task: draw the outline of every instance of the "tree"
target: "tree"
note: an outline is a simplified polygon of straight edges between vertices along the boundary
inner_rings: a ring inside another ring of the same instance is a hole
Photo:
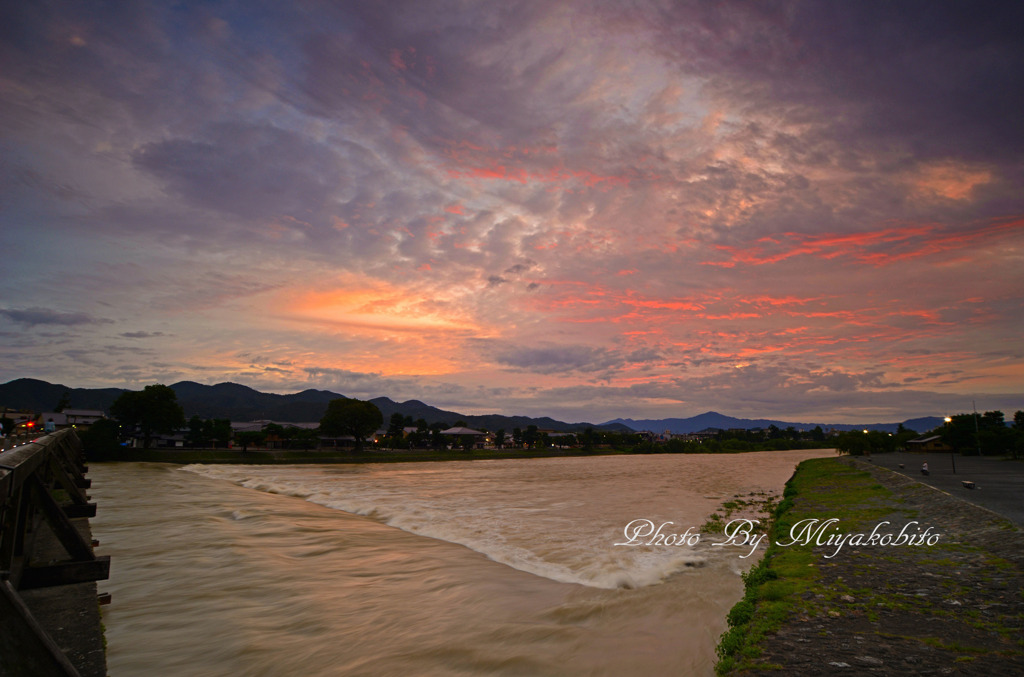
[[[144,447],[149,448],[153,434],[171,434],[186,424],[182,407],[178,404],[175,392],[168,386],[160,384],[147,386],[141,391],[127,391],[119,396],[110,407],[110,414],[128,428],[138,428],[142,435]]]
[[[867,437],[862,433],[854,431],[848,431],[839,435],[836,440],[836,447],[839,452],[857,456],[864,455],[869,447]]]
[[[954,415],[949,423],[943,426],[940,433],[944,441],[955,449],[967,455],[979,453],[990,454],[998,454],[1011,450],[1013,446],[1013,432],[1005,425],[1003,411],[990,411],[980,415],[975,413]]]
[[[186,444],[193,448],[201,448],[205,446],[206,441],[203,430],[203,420],[197,415],[193,415],[188,421],[188,426],[189,430],[186,434]]]
[[[207,419],[203,424],[202,429],[204,438],[207,443],[211,443],[215,448],[218,443],[226,446],[230,443],[233,433],[229,419]]]
[[[266,434],[261,431],[244,431],[235,433],[235,441],[242,446],[241,452],[246,454],[249,446],[258,446],[264,442],[266,438]]]
[[[269,447],[274,448],[275,443],[280,442],[283,448],[287,448],[287,442],[290,437],[290,429],[285,428],[279,424],[273,423],[269,423],[262,428],[265,435],[265,441]]]
[[[80,433],[80,437],[86,458],[96,460],[101,460],[117,451],[119,447],[120,426],[115,420],[103,418],[97,421]]]
[[[999,454],[1010,452],[1014,445],[1014,434],[1012,429],[1007,427],[1004,418],[1003,411],[987,411],[980,420],[979,442],[984,454]]]
[[[972,455],[976,453],[978,448],[977,425],[977,417],[972,414],[958,414],[951,417],[951,420],[940,429],[940,434],[942,441],[954,449],[966,455]]]
[[[497,430],[495,436],[495,446],[500,449],[504,448],[504,444],[506,435],[504,428]]]
[[[404,430],[406,422],[406,418],[399,412],[394,412],[390,417],[385,438],[386,443],[389,448],[394,448],[404,446],[405,439]]]
[[[356,449],[361,449],[366,438],[377,430],[383,423],[383,417],[378,407],[371,402],[345,398],[339,398],[330,401],[325,414],[320,423],[321,430],[325,435],[336,437],[349,435],[356,439]]]
[[[391,415],[387,432],[388,436],[402,436],[404,429],[405,418],[400,412],[396,412]]]
[[[1024,451],[1024,410],[1020,410],[1014,413],[1013,434],[1013,446],[1011,447],[1014,459],[1017,459]]]
[[[918,437],[919,435],[916,431],[904,427],[902,423],[899,424],[897,432],[894,438],[895,442],[895,447],[898,449],[906,449],[908,442]]]
[[[437,449],[446,448],[447,444],[445,437],[441,432],[449,427],[447,423],[439,422],[435,422],[430,427],[430,444],[432,448]]]
[[[296,447],[303,449],[312,449],[318,447],[320,434],[316,429],[305,429],[290,427],[291,437],[289,443],[292,448]]]
[[[62,395],[58,403],[55,407],[53,411],[57,413],[61,413],[62,412],[71,405],[70,398],[70,390],[65,390]]]

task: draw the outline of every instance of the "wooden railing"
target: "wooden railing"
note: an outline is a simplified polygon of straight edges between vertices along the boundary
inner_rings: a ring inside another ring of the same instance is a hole
[[[85,493],[91,482],[83,476],[86,472],[81,443],[72,428],[53,433],[0,453],[0,620],[0,674],[79,675],[78,671],[33,616],[21,593],[31,589],[96,581],[109,578],[110,557],[96,557],[91,539],[81,533],[72,519],[95,516],[96,506]],[[66,557],[33,557],[41,543],[55,540]]]

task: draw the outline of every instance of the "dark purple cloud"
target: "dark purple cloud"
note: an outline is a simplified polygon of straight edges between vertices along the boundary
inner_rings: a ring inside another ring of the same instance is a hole
[[[109,319],[95,317],[89,314],[80,312],[65,312],[39,307],[32,307],[23,309],[0,308],[0,314],[11,321],[30,326],[47,325],[70,326],[98,324],[111,323]]]
[[[142,339],[161,337],[167,335],[162,332],[132,331],[134,332],[124,332],[119,335],[125,338]]]
[[[1024,146],[1024,134],[1013,118],[1024,102],[1024,51],[1017,28],[1024,20],[1024,7],[1017,3],[893,2],[870,0],[857,2],[674,3],[667,9],[649,12],[650,26],[658,32],[660,46],[681,69],[708,79],[711,87],[726,97],[745,97],[750,104],[797,121],[825,121],[829,136],[858,143],[895,144],[923,158],[955,156],[973,160],[998,158],[1016,160]]]
[[[225,123],[212,126],[200,139],[176,139],[148,144],[139,149],[133,157],[136,166],[164,182],[172,191],[193,203],[246,218],[265,220],[287,215],[299,221],[320,220],[331,194],[344,187],[342,165],[331,149],[304,136],[268,125]]]

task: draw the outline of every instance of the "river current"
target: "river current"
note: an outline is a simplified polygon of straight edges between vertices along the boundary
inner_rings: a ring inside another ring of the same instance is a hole
[[[763,492],[778,495],[799,461],[833,452],[818,450],[718,455],[648,455],[425,463],[287,466],[92,464],[90,475],[99,511],[92,524],[99,554],[112,556],[111,579],[99,585],[114,596],[103,612],[111,677],[160,676],[477,675],[713,675],[714,649],[729,610],[742,594],[741,574],[760,556],[746,547],[712,546],[723,537],[707,535],[683,545],[628,545],[627,524],[648,519],[666,535],[694,533],[724,501]]]

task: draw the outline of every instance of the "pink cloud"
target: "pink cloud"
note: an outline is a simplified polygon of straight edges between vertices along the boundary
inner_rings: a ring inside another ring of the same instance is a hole
[[[856,233],[843,234],[833,233],[818,235],[794,232],[787,232],[775,237],[762,237],[750,246],[715,245],[716,249],[729,255],[729,259],[701,261],[705,265],[731,268],[738,264],[757,265],[774,264],[797,256],[813,256],[827,260],[844,259],[879,267],[899,262],[977,246],[1024,232],[1024,219],[1017,216],[981,224],[972,223],[952,228],[934,224],[909,224]]]

